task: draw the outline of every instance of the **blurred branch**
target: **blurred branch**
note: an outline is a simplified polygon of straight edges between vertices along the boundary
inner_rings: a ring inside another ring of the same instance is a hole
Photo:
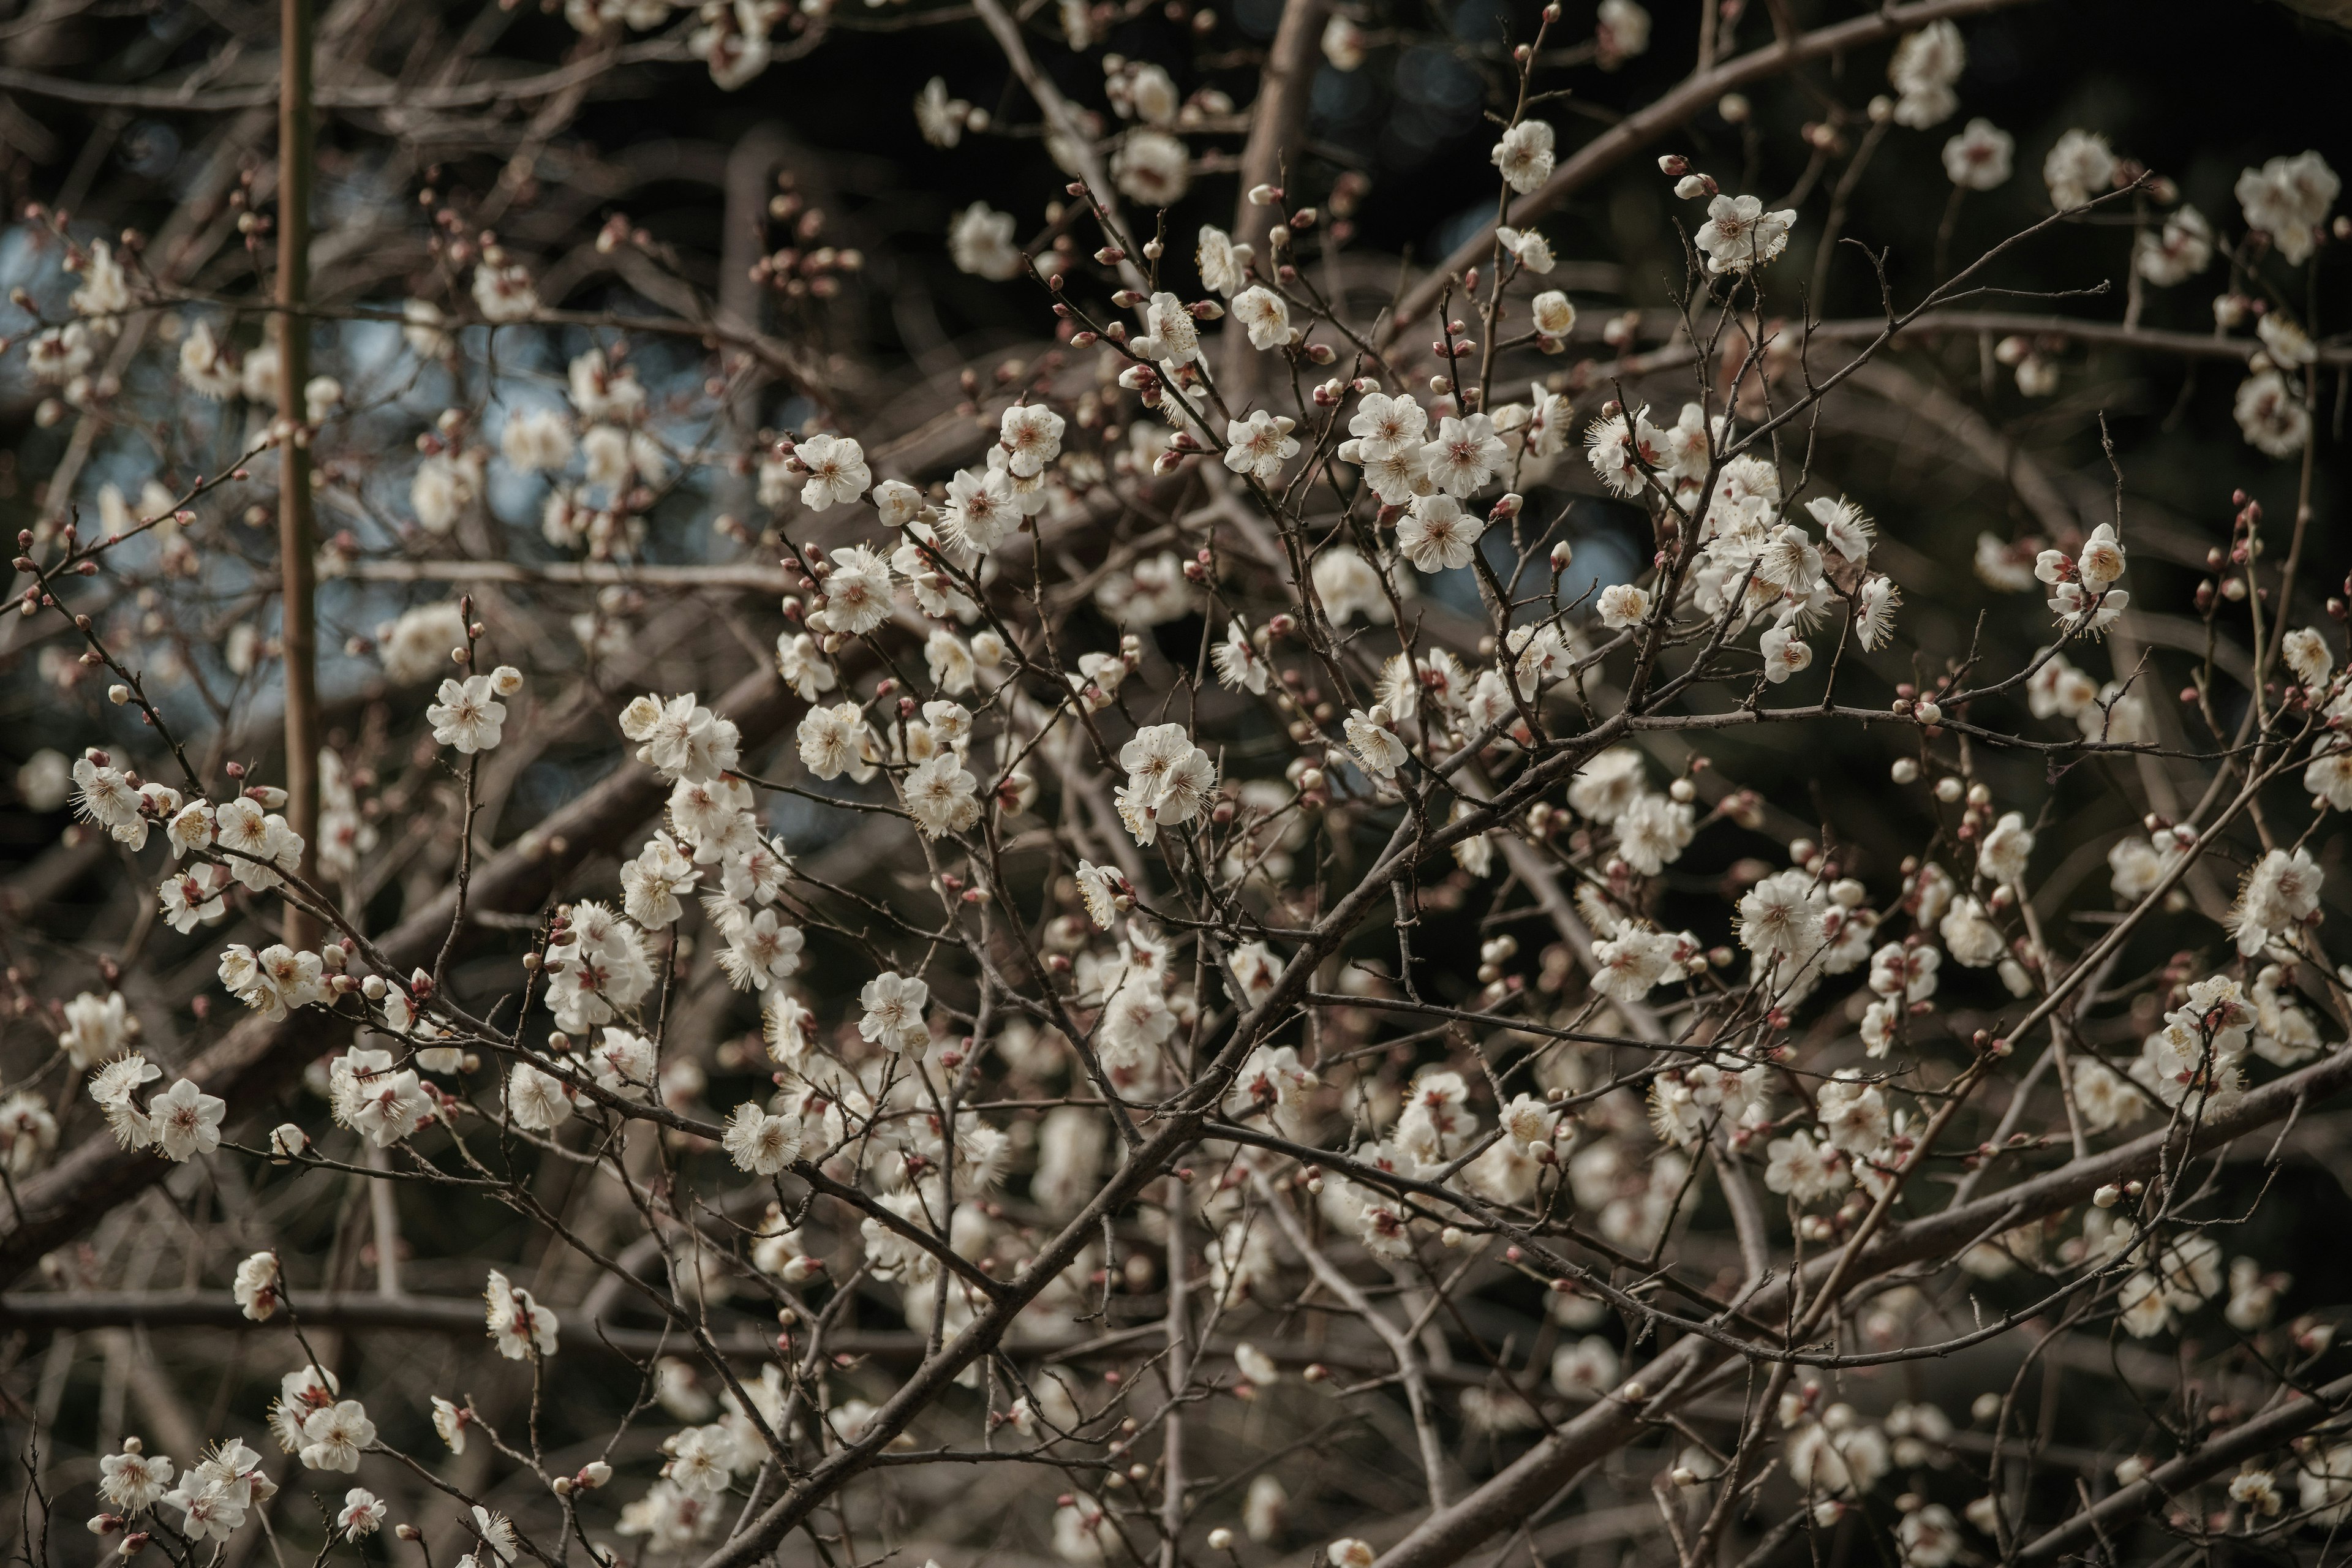
[[[2243,362],[2263,348],[2258,340],[2128,326],[2062,315],[1992,311],[1941,310],[1920,313],[1903,331],[1906,342],[1958,334],[2042,337],[2189,358]],[[1597,384],[1644,376],[1689,365],[1699,356],[1686,339],[1678,338],[1655,349],[1594,364],[1588,374]],[[1783,327],[1773,347],[1785,348],[1807,343],[1870,341],[1886,330],[1885,319],[1861,318]],[[2352,366],[2352,343],[2316,345],[2316,363],[2336,367]]]
[[[492,106],[549,96],[585,84],[621,67],[642,63],[683,61],[692,58],[682,45],[664,38],[625,45],[563,67],[528,75],[436,87],[415,87],[394,82],[320,88],[312,97],[316,108],[329,110],[395,110],[411,112]],[[76,104],[173,112],[205,112],[271,107],[282,101],[280,83],[261,80],[246,87],[189,91],[168,87],[120,86],[73,80],[10,66],[0,66],[0,89]]]
[[[1323,28],[1329,13],[1328,0],[1286,0],[1260,79],[1259,96],[1252,110],[1249,132],[1242,154],[1233,231],[1234,241],[1252,247],[1259,267],[1269,271],[1276,265],[1268,237],[1278,219],[1299,203],[1260,205],[1251,200],[1251,191],[1261,185],[1283,185],[1286,163],[1302,151]],[[1228,405],[1236,413],[1244,412],[1261,388],[1262,357],[1249,345],[1247,328],[1238,317],[1228,317],[1223,331],[1226,352],[1221,378]]]
[[[278,135],[278,237],[276,300],[289,312],[275,322],[278,369],[280,605],[284,694],[286,821],[303,842],[298,868],[304,879],[316,879],[318,863],[320,731],[317,685],[316,563],[310,476],[306,388],[310,380],[310,323],[301,312],[309,302],[314,132],[311,104],[313,50],[312,0],[280,0],[281,72]],[[302,910],[289,905],[285,928],[287,944],[307,950],[315,941],[315,924]]]
[[[563,876],[592,856],[607,850],[660,810],[670,788],[647,767],[629,762],[473,873],[468,894],[469,908],[520,913],[541,906]],[[0,1284],[18,1279],[47,1254],[174,1168],[151,1150],[124,1150],[110,1132],[100,1131],[18,1188],[8,1227],[0,1231]],[[322,1048],[315,1020],[298,1013],[275,1023],[256,1017],[240,1021],[181,1070],[205,1090],[229,1101],[236,1122],[258,1115]],[[798,703],[771,672],[761,669],[717,699],[751,746],[779,732]],[[451,888],[405,917],[375,944],[399,968],[429,963],[448,932],[456,895]]]
[[[1081,120],[1081,112],[1066,97],[1049,75],[1039,68],[1030,52],[1018,22],[1005,11],[999,0],[974,0],[979,16],[998,44],[1011,68],[1037,103],[1052,131],[1063,140],[1092,201],[1098,204],[1113,224],[1124,230],[1127,226],[1118,208],[1117,186],[1105,173],[1093,138]],[[1117,268],[1127,288],[1148,292],[1151,283],[1133,257],[1123,255]]]
[[[2276,1405],[2155,1468],[2140,1479],[2119,1489],[2020,1550],[2018,1561],[2037,1562],[2058,1557],[2105,1540],[2108,1532],[2172,1501],[2191,1488],[2243,1461],[2284,1446],[2302,1434],[2343,1414],[2352,1400],[2352,1377],[2347,1375],[2306,1394],[2292,1388],[2284,1391]]]
[[[1507,222],[1523,229],[1633,153],[1715,104],[1727,93],[1792,70],[1814,60],[1847,54],[1941,20],[1998,10],[2030,0],[1920,0],[1912,5],[1886,5],[1869,14],[1789,37],[1694,76],[1585,144],[1559,165],[1545,184],[1510,205]],[[1382,343],[1392,342],[1432,308],[1455,276],[1484,259],[1491,250],[1497,224],[1490,217],[1407,293],[1381,335]]]
[[[732,589],[777,595],[791,590],[779,568],[751,563],[674,564],[627,564],[593,561],[527,563],[506,560],[434,559],[414,560],[385,559],[351,562],[338,568],[335,576],[355,581],[395,583],[436,582],[449,583],[488,582],[592,587],[613,586]]]

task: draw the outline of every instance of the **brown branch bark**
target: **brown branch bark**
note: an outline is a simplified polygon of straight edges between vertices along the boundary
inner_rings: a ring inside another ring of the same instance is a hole
[[[2043,1561],[2075,1551],[2158,1508],[2179,1493],[2245,1460],[2279,1447],[2319,1424],[2339,1415],[2352,1399],[2352,1378],[2345,1376],[2305,1396],[2290,1390],[2279,1405],[2158,1467],[2139,1481],[2120,1489],[2026,1545],[2017,1556],[2021,1563]]]
[[[473,912],[528,912],[542,904],[569,872],[592,855],[615,844],[661,809],[669,789],[648,769],[631,762],[475,870],[467,904]],[[0,1285],[18,1279],[46,1254],[79,1235],[111,1209],[159,1180],[174,1167],[152,1152],[122,1150],[109,1132],[92,1136],[18,1190],[22,1217],[0,1233]],[[324,1044],[317,1016],[299,1013],[278,1022],[243,1020],[179,1071],[229,1102],[233,1121],[247,1123],[262,1115]],[[740,681],[715,703],[736,723],[748,748],[778,734],[800,702],[764,669]],[[456,895],[451,889],[403,920],[376,944],[395,964],[428,963],[449,929]]]
[[[1546,184],[1510,205],[1508,223],[1525,228],[1630,156],[1713,105],[1723,94],[1787,72],[1810,62],[1888,41],[1936,20],[1978,15],[2021,4],[2028,0],[1920,0],[1908,5],[1891,5],[1861,16],[1786,38],[1688,78],[1680,86],[1600,134],[1559,164]],[[1451,277],[1481,261],[1492,248],[1496,224],[1488,221],[1411,290],[1383,331],[1382,342],[1391,342],[1435,304]]]
[[[320,109],[428,110],[481,107],[549,96],[589,81],[618,67],[635,63],[680,61],[689,58],[678,44],[649,39],[559,68],[528,75],[426,88],[387,82],[327,88],[315,94],[314,106]],[[263,108],[280,102],[280,83],[261,80],[241,87],[190,91],[170,87],[140,87],[89,83],[0,65],[0,89],[82,105],[184,113]]]
[[[1287,0],[1266,60],[1242,158],[1232,237],[1253,247],[1261,268],[1270,273],[1274,265],[1268,236],[1284,207],[1253,205],[1247,194],[1259,184],[1281,184],[1286,158],[1303,149],[1312,86],[1323,28],[1329,14],[1328,0]],[[1221,380],[1228,405],[1239,415],[1264,388],[1265,357],[1250,347],[1245,327],[1229,315],[1224,326],[1225,362]]]
[[[278,165],[278,242],[276,300],[289,310],[277,321],[279,374],[281,634],[285,697],[285,776],[287,822],[304,843],[299,868],[305,880],[316,881],[319,818],[318,755],[320,742],[316,668],[316,577],[308,445],[299,434],[306,425],[306,386],[310,379],[310,321],[300,312],[309,301],[310,192],[313,174],[312,79],[313,23],[310,0],[282,0]],[[313,946],[316,923],[298,907],[288,906],[285,940],[299,950]]]
[[[2283,1120],[2301,1107],[2352,1087],[2352,1051],[2346,1051],[2251,1091],[2225,1112],[2214,1115],[2185,1140],[2167,1128],[1992,1194],[1889,1229],[1844,1271],[1848,1287],[1906,1266],[1948,1257],[1986,1234],[2049,1216],[2084,1202],[2102,1185],[2147,1178],[2169,1159],[2171,1164]],[[1560,1427],[1454,1506],[1433,1514],[1381,1559],[1380,1568],[1444,1568],[1510,1527],[1582,1468],[1638,1439],[1644,1426],[1710,1390],[1736,1356],[1693,1334],[1676,1343],[1635,1373],[1648,1397],[1638,1405],[1615,1394]],[[1748,1304],[1749,1314],[1768,1320],[1789,1311],[1789,1283],[1784,1278],[1759,1292]],[[1841,1268],[1842,1249],[1811,1260],[1800,1276],[1807,1300]]]

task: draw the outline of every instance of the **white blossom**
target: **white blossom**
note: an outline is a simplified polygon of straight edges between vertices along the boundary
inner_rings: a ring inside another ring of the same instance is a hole
[[[1508,128],[1490,153],[1490,159],[1512,190],[1522,195],[1534,191],[1550,178],[1554,163],[1554,133],[1551,126],[1543,121],[1525,120]]]

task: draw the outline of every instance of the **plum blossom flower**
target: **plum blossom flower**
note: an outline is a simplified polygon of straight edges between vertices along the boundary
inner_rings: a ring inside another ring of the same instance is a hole
[[[1348,426],[1363,458],[1372,458],[1421,445],[1427,426],[1427,412],[1408,394],[1391,395],[1370,391],[1360,399]]]
[[[1042,405],[1019,404],[1005,409],[1000,417],[1000,446],[1006,455],[1007,470],[1016,478],[1025,479],[1036,476],[1060,454],[1066,422],[1061,415]]]
[[[1901,602],[1901,591],[1890,578],[1882,574],[1874,574],[1865,579],[1858,595],[1854,616],[1857,640],[1864,649],[1874,651],[1891,641],[1894,628],[1894,610]]]
[[[2142,229],[2136,239],[2133,260],[2136,272],[2148,282],[2160,287],[2174,286],[2207,269],[2213,255],[2213,233],[2210,223],[2195,206],[2184,205],[2171,212],[2157,228]]]
[[[1219,681],[1229,689],[1246,690],[1262,696],[1267,689],[1269,671],[1267,662],[1239,618],[1230,621],[1225,639],[1212,649],[1212,658]]]
[[[1557,341],[1566,340],[1573,331],[1577,319],[1576,308],[1564,292],[1558,290],[1546,290],[1536,295],[1530,302],[1530,315],[1537,331],[1543,337]]]
[[[1527,271],[1538,275],[1549,274],[1556,263],[1549,244],[1540,233],[1505,226],[1497,228],[1496,238],[1505,250]]]
[[[436,701],[425,710],[436,743],[452,746],[461,753],[469,755],[495,749],[500,742],[507,708],[496,700],[491,676],[473,675],[462,679],[444,679],[439,689]]]
[[[906,775],[902,787],[908,810],[924,837],[934,839],[971,828],[980,818],[980,805],[976,795],[977,781],[950,752],[936,754]]]
[[[950,223],[948,240],[950,258],[959,269],[991,281],[1004,281],[1019,276],[1025,263],[1013,237],[1016,221],[1013,215],[990,208],[985,203],[976,201],[957,214]]]
[[[1352,710],[1343,725],[1349,750],[1368,773],[1383,778],[1393,776],[1410,753],[1390,726],[1390,717],[1385,708],[1376,706],[1372,710]]]
[[[1776,626],[1763,634],[1759,645],[1764,662],[1764,674],[1769,683],[1779,684],[1809,668],[1813,658],[1811,647],[1789,626]]]
[[[1459,418],[1448,416],[1441,420],[1435,437],[1423,445],[1421,454],[1431,481],[1454,498],[1466,498],[1489,483],[1509,460],[1508,448],[1496,433],[1491,416],[1481,413]]]
[[[274,1252],[261,1251],[251,1255],[240,1262],[236,1271],[233,1283],[233,1296],[246,1319],[257,1321],[266,1321],[274,1315],[280,1300],[278,1259]]]
[[[1958,187],[1982,192],[1994,189],[2009,181],[2013,168],[2014,137],[1983,117],[1971,119],[1961,132],[1946,142],[1940,157],[1948,178]]]
[[[351,1472],[356,1470],[361,1454],[376,1439],[376,1429],[360,1400],[341,1400],[311,1412],[303,1424],[299,1460],[308,1468]]]
[[[512,1360],[526,1360],[535,1353],[543,1358],[557,1353],[560,1325],[555,1314],[539,1304],[530,1291],[513,1285],[500,1271],[489,1271],[484,1293],[487,1331],[501,1356]]]
[[[362,1488],[352,1488],[346,1492],[343,1508],[335,1515],[335,1522],[348,1539],[361,1539],[381,1528],[388,1514],[388,1506],[373,1493]]]
[[[1905,37],[1896,47],[1888,68],[1888,79],[1899,96],[1891,115],[1895,124],[1924,130],[1948,119],[1958,104],[1953,87],[1967,65],[1967,49],[1958,26],[1948,20],[1939,20]]]
[[[1228,444],[1223,457],[1224,468],[1269,485],[1279,478],[1284,461],[1298,453],[1300,444],[1291,435],[1294,420],[1260,409],[1253,411],[1246,419],[1229,421],[1226,436]]]
[[[111,992],[102,1000],[91,993],[81,993],[64,1006],[64,1026],[57,1041],[77,1069],[86,1070],[126,1049],[139,1027],[121,993]]]
[[[929,1034],[924,1016],[929,998],[928,983],[893,972],[886,972],[865,984],[859,994],[863,1015],[857,1025],[860,1037],[891,1051],[919,1051],[929,1045]]]
[[[530,273],[522,265],[487,254],[473,276],[471,292],[476,306],[485,320],[495,323],[524,321],[538,312],[541,305]]]
[[[2300,452],[2309,441],[2312,416],[2291,382],[2276,369],[2265,369],[2248,377],[2237,389],[2232,411],[2246,441],[2271,458],[2286,458]]]
[[[1693,238],[1706,258],[1711,274],[1743,274],[1775,259],[1785,250],[1797,214],[1793,208],[1766,213],[1759,197],[1717,195],[1709,204],[1707,219]]]
[[[125,1437],[121,1451],[100,1457],[99,1489],[107,1500],[127,1516],[144,1511],[163,1497],[174,1472],[173,1461],[166,1455],[147,1455],[139,1437]]]
[[[782,921],[774,909],[762,909],[754,913],[735,912],[719,922],[728,942],[718,957],[732,988],[740,991],[764,991],[778,981],[798,973],[805,939],[801,928]]]
[[[1523,195],[1535,190],[1550,178],[1554,164],[1554,131],[1547,121],[1526,119],[1507,129],[1490,153],[1490,159],[1513,191]]]
[[[1810,959],[1822,942],[1823,912],[1815,900],[1813,879],[1801,869],[1793,868],[1762,879],[1739,900],[1739,936],[1743,944],[1761,958],[1774,958],[1800,962]]]
[[[1596,602],[1597,616],[1603,626],[1612,630],[1626,630],[1642,624],[1649,612],[1650,596],[1645,590],[1632,584],[1617,584],[1602,590]]]
[[[1248,265],[1253,256],[1253,247],[1235,244],[1227,231],[1210,226],[1202,226],[1198,234],[1195,261],[1205,287],[1228,300],[1246,286]]]
[[[1978,871],[1997,885],[2016,885],[2022,881],[2035,840],[2021,812],[2005,813],[1979,843]]]
[[[625,706],[620,717],[620,726],[626,738],[639,742],[636,760],[650,766],[667,781],[708,782],[738,766],[740,734],[733,723],[700,705],[692,692],[662,700],[642,695]]]
[[[151,1100],[147,1112],[155,1132],[155,1145],[165,1157],[176,1163],[215,1150],[220,1143],[220,1128],[227,1109],[226,1100],[202,1092],[193,1081],[184,1078]]]
[[[858,704],[846,702],[829,708],[813,708],[803,717],[798,728],[798,750],[803,763],[814,777],[828,781],[849,770],[859,758],[863,743],[863,720]]]
[[[856,500],[870,486],[873,479],[860,444],[856,439],[820,433],[799,442],[793,455],[808,473],[799,496],[803,506],[814,512]]]
[[[773,1175],[786,1169],[797,1156],[803,1140],[798,1118],[770,1114],[754,1103],[745,1102],[730,1113],[723,1142],[729,1155],[740,1169],[757,1175]]]
[[[2272,941],[2290,933],[2317,911],[2324,873],[2307,848],[2298,847],[2291,850],[2277,847],[2265,854],[2249,873],[2231,915],[2231,927],[2241,954],[2252,957]]]
[[[1291,329],[1286,304],[1280,297],[1261,286],[1253,286],[1234,296],[1230,307],[1232,317],[1244,327],[1254,348],[1264,351],[1283,347],[1291,341]]]
[[[515,1124],[530,1131],[548,1131],[561,1125],[573,1114],[574,1107],[568,1086],[561,1079],[527,1062],[518,1062],[509,1072],[505,1100]]]
[[[1469,565],[1486,525],[1474,512],[1467,512],[1453,496],[1442,493],[1416,498],[1406,515],[1397,524],[1398,547],[1417,569],[1430,574]]]
[[[2044,160],[2043,175],[2053,204],[2062,211],[2081,206],[2111,184],[2117,166],[2104,135],[2072,128],[2062,135]]]
[[[892,602],[889,562],[875,552],[861,546],[848,546],[831,552],[831,571],[824,580],[824,615],[825,629],[854,637],[870,632],[889,616]]]
[[[2281,258],[2290,265],[2301,265],[2316,248],[2317,232],[2341,189],[2340,179],[2315,150],[2294,155],[2273,157],[2259,169],[2244,169],[2233,188],[2250,226],[2267,234]]]
[[[1788,1136],[1769,1142],[1765,1184],[1769,1190],[1786,1195],[1800,1205],[1807,1206],[1840,1193],[1851,1184],[1851,1172],[1835,1148],[1817,1143],[1807,1131],[1798,1128]]]
[[[1146,207],[1171,207],[1184,196],[1191,178],[1190,153],[1182,141],[1160,130],[1139,128],[1128,133],[1111,157],[1111,177],[1120,194]]]

